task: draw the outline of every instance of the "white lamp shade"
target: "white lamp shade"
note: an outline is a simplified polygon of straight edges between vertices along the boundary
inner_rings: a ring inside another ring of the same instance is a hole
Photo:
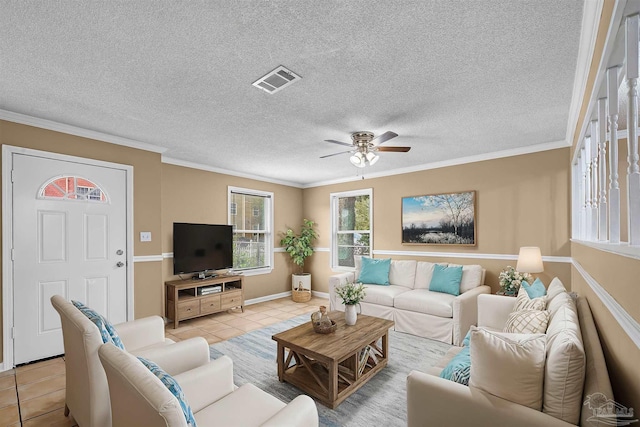
[[[350,162],[355,166],[360,167],[364,167],[365,165],[365,160],[363,155],[359,152],[356,153],[350,157]]]
[[[373,152],[368,152],[366,155],[366,159],[367,159],[370,165],[372,165],[376,163],[379,159],[379,156],[377,155]]]
[[[529,273],[539,273],[544,271],[543,263],[541,255],[540,247],[521,247],[519,253],[516,269],[518,272]]]

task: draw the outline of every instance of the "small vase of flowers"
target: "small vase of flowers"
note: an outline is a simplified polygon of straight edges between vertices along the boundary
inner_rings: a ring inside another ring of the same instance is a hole
[[[343,303],[345,306],[345,321],[347,325],[355,325],[357,320],[356,305],[360,303],[364,299],[366,292],[364,285],[361,283],[357,283],[347,282],[346,284],[337,286],[335,290],[337,295],[341,298]]]
[[[513,296],[517,295],[520,288],[522,282],[526,282],[530,284],[533,282],[533,278],[531,274],[518,272],[516,269],[511,266],[507,266],[507,268],[500,272],[499,277],[500,290],[499,294]]]

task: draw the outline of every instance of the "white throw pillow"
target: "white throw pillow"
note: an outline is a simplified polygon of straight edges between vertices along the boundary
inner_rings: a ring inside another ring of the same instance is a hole
[[[552,301],[547,305],[547,309],[550,313],[551,318],[553,318],[558,309],[563,306],[567,304],[571,305],[575,309],[575,303],[569,294],[565,292],[566,293],[561,293],[554,297]]]
[[[551,282],[547,290],[547,305],[558,295],[562,293],[566,293],[567,291],[561,281],[556,276]]]
[[[547,327],[549,320],[549,312],[545,310],[538,310],[524,309],[526,310],[513,311],[508,317],[505,323],[504,332],[511,333],[538,334],[542,334],[546,333]]]
[[[514,306],[513,311],[526,310],[546,310],[546,297],[542,297],[531,299],[525,289],[521,286],[517,297]]]
[[[462,265],[462,277],[460,285],[460,294],[468,291],[478,286],[483,285],[482,281],[483,271],[482,266],[478,265]],[[449,266],[459,266],[461,265],[455,264],[449,264]]]
[[[540,411],[542,407],[544,372],[546,352],[546,338],[545,334],[507,335],[490,331],[472,326],[470,338],[471,369],[469,386],[477,388],[496,396],[531,408]]]

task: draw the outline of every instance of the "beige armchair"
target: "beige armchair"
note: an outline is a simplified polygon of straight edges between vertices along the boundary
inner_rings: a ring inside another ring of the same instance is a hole
[[[182,389],[199,427],[216,426],[239,426],[246,427],[257,426],[280,427],[317,427],[319,422],[316,404],[310,397],[303,395],[297,397],[287,405],[276,398],[250,384],[246,384],[238,388],[233,384],[233,365],[230,358],[224,356],[206,365],[172,376]],[[187,427],[186,420],[178,400],[164,385],[160,380],[135,357],[111,344],[103,344],[99,350],[99,356],[107,376],[111,398],[113,427],[146,426],[144,427]]]
[[[98,327],[83,314],[71,303],[58,294],[51,297],[51,303],[60,315],[63,333],[65,353],[66,377],[65,417],[70,412],[80,427],[112,427],[107,380],[98,356],[98,349],[103,344]],[[164,320],[158,316],[154,316],[116,325],[115,327],[127,351],[154,361],[166,371],[172,375],[209,363],[210,358],[208,344],[204,338],[194,338],[177,343],[164,337]]]

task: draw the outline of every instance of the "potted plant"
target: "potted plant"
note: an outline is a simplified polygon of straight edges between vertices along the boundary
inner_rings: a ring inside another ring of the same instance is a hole
[[[358,304],[363,300],[366,295],[366,291],[364,285],[361,283],[356,283],[348,282],[343,285],[337,286],[335,289],[336,294],[342,299],[342,302],[345,306],[345,321],[347,325],[355,325],[357,319],[356,306]]]
[[[312,255],[314,251],[312,244],[317,239],[318,235],[314,228],[315,222],[304,218],[300,233],[296,235],[290,227],[283,235],[280,244],[290,256],[296,270],[292,276],[292,292],[293,300],[297,302],[305,302],[310,300],[311,296],[311,277],[310,273],[304,273],[304,265],[305,259]]]

